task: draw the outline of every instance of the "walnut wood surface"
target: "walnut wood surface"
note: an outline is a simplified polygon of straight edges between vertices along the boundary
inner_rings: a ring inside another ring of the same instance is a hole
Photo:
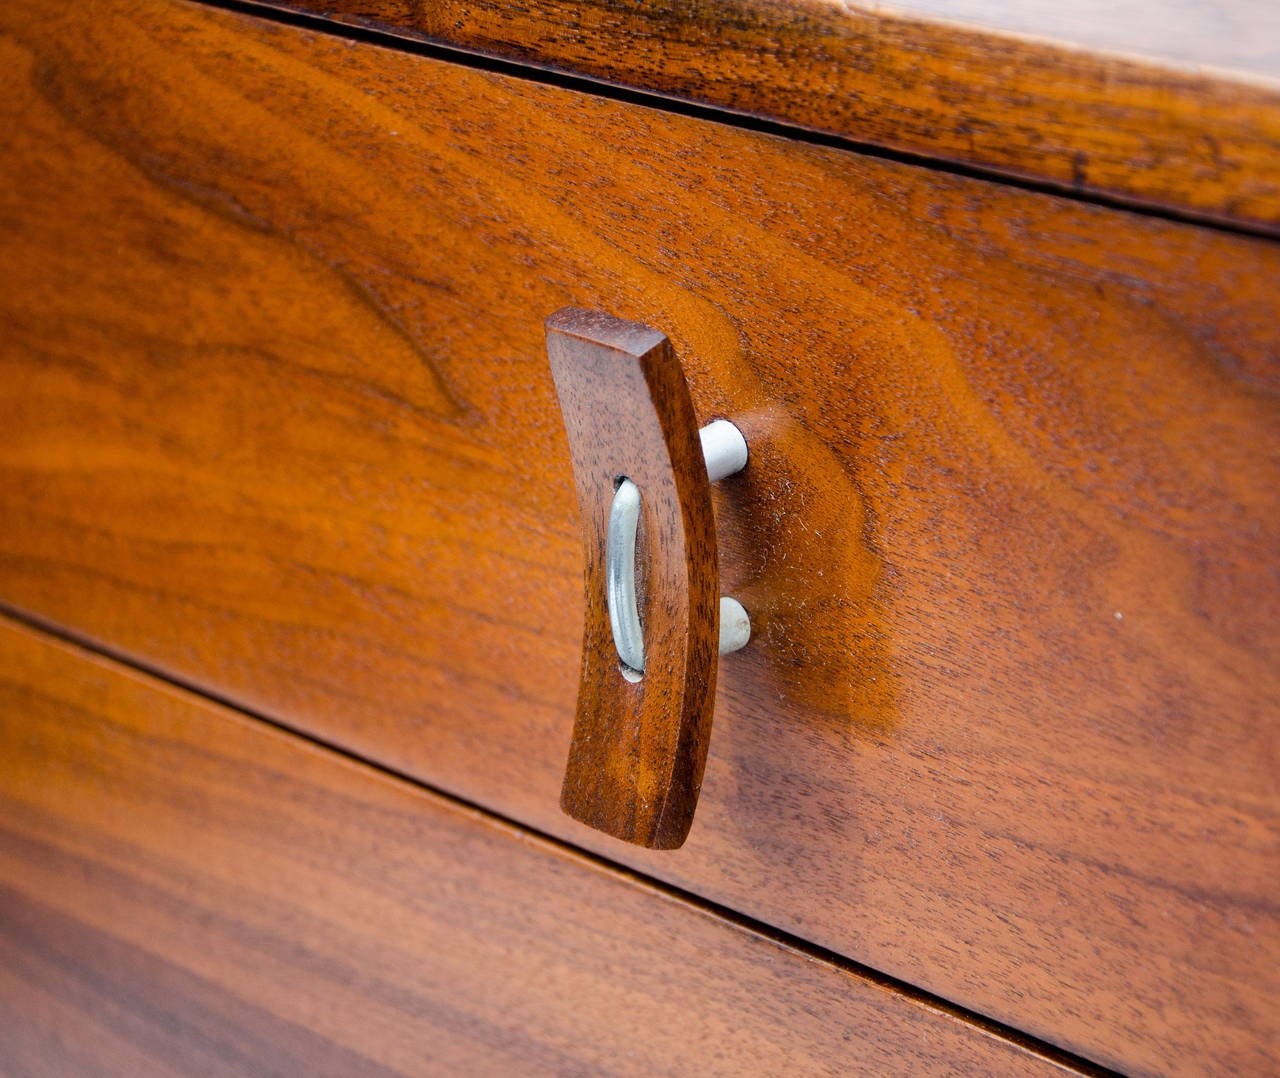
[[[1272,231],[1280,224],[1280,53],[1275,5],[1234,2],[1124,5],[1040,4],[922,0],[874,8],[815,0],[534,0],[274,0],[261,6],[307,12],[767,117],[875,145],[934,156],[1068,187],[1251,224]],[[1016,29],[1032,38],[990,30]],[[937,15],[973,23],[939,22]]]
[[[0,597],[268,715],[767,920],[967,1006],[1131,1072],[1277,1070],[1277,700],[1280,695],[1280,436],[1277,304],[1280,252],[1274,245],[797,144],[157,0],[86,5],[3,4],[0,184],[0,417]],[[753,613],[752,647],[720,666],[714,742],[690,841],[676,853],[638,852],[572,823],[557,808],[581,659],[581,538],[567,445],[546,360],[542,319],[570,302],[659,327],[677,347],[700,420],[732,415],[752,445],[751,474],[715,492],[723,586]]]
[[[6,1074],[507,1074],[1058,1073],[1061,1065],[900,994],[772,942],[559,849],[168,687],[0,621],[0,1038]]]
[[[654,329],[597,312],[565,307],[546,322],[548,359],[569,444],[583,530],[584,620],[581,669],[574,726],[560,804],[568,815],[612,836],[650,848],[673,849],[683,845],[693,821],[704,770],[713,717],[719,629],[719,574],[710,487],[689,392],[671,343]],[[637,572],[643,572],[640,602],[647,660],[640,680],[626,678],[615,646],[606,596],[605,557],[611,507],[619,478],[633,480],[641,494],[641,521],[636,544]]]

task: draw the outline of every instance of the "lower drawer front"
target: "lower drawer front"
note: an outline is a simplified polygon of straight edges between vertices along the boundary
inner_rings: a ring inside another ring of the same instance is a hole
[[[0,599],[138,660],[396,769],[689,888],[1097,1060],[1135,1070],[1267,1069],[1278,1037],[1276,701],[1280,696],[1276,246],[821,149],[159,0],[121,0],[57,11],[22,0],[0,10],[4,124],[13,148],[0,154],[1,294]],[[743,599],[757,625],[751,647],[724,660],[703,803],[688,846],[656,857],[621,846],[568,822],[556,809],[579,665],[581,552],[567,449],[543,352],[542,318],[568,302],[648,322],[673,337],[701,417],[734,416],[753,445],[750,468],[716,495],[726,592]]]
[[[6,1074],[519,1074],[1048,1073],[1058,1064],[894,992],[761,938],[584,860],[173,689],[0,621],[0,1033]]]

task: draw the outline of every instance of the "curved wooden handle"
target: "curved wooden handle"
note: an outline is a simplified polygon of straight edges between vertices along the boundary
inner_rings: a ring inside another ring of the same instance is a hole
[[[546,322],[548,355],[569,440],[584,533],[586,610],[578,705],[560,805],[568,815],[615,837],[650,848],[673,849],[683,844],[691,825],[703,776],[712,719],[719,635],[718,563],[709,481],[689,392],[668,338],[643,325],[576,308],[564,308]],[[636,559],[645,662],[640,678],[619,659],[606,599],[606,549],[610,510],[618,484],[626,477],[638,487],[641,500]]]

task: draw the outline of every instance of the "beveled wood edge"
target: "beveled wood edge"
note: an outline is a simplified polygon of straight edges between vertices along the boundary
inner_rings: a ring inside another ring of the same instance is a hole
[[[624,13],[605,0],[549,0],[519,9],[500,0],[475,5],[446,0],[417,4],[378,0],[201,0],[216,6],[272,17],[302,16],[308,24],[367,30],[557,72],[779,123],[852,143],[851,148],[890,151],[1082,197],[1270,235],[1280,235],[1280,86],[1265,78],[1098,52],[1015,34],[813,0],[735,0],[717,7],[717,24],[687,16],[688,6],[665,0]]]

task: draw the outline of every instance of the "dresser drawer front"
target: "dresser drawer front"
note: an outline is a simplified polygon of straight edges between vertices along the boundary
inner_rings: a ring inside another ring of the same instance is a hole
[[[1277,490],[1277,248],[1264,242],[1084,205],[743,131],[158,0],[119,1],[51,14],[41,4],[6,4],[3,184],[0,493],[0,599],[182,681],[760,918],[1097,1060],[1131,1069],[1264,1068],[1276,1043]],[[753,644],[721,662],[715,726],[699,815],[686,848],[657,856],[621,847],[566,820],[556,808],[579,668],[582,561],[570,462],[544,352],[542,318],[569,303],[648,323],[673,338],[701,420],[732,416],[752,445],[749,469],[715,495],[725,588],[751,611]]]
[[[0,621],[0,1028],[6,1067],[19,1073],[332,1074],[693,1074],[1074,1073],[1056,1062],[880,985],[800,954],[589,862],[184,694]]]

